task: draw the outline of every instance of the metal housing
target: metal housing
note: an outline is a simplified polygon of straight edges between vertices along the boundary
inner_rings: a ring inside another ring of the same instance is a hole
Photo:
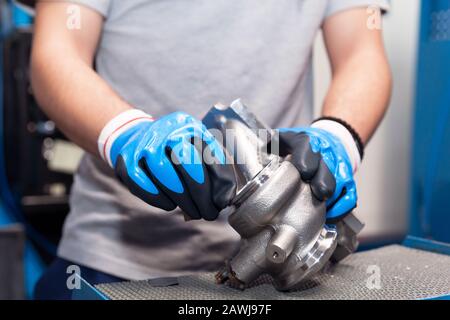
[[[232,159],[239,185],[238,192],[233,202],[229,223],[242,236],[240,250],[217,275],[218,282],[225,283],[243,289],[263,274],[269,274],[274,280],[275,287],[279,290],[293,290],[303,280],[320,270],[330,259],[335,251],[339,254],[332,261],[339,261],[355,250],[357,245],[356,235],[363,226],[353,215],[347,216],[348,224],[344,222],[334,225],[326,225],[326,205],[314,197],[308,184],[303,182],[298,171],[288,160],[267,151],[268,145],[277,146],[277,136],[275,132],[260,122],[238,99],[230,107],[216,106],[207,115],[203,121],[210,131],[220,138]]]

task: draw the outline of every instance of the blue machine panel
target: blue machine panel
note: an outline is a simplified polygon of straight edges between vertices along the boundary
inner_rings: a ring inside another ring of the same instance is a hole
[[[450,242],[450,0],[422,0],[420,39],[419,44],[419,59],[414,126],[411,200],[411,234],[446,242]]]

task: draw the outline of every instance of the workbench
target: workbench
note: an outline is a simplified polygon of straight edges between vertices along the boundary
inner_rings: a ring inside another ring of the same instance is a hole
[[[82,289],[73,291],[73,299],[131,300],[162,300],[166,299],[181,300],[216,300],[220,299],[229,300],[302,300],[307,299],[312,300],[367,299],[383,300],[424,299],[450,299],[450,245],[412,237],[408,237],[402,245],[391,245],[376,249],[353,254],[337,265],[329,265],[321,272],[303,283],[295,292],[280,292],[275,290],[271,284],[271,279],[266,276],[259,279],[247,289],[243,291],[216,284],[213,273],[207,273],[175,278],[169,278],[102,284],[94,286],[82,280]]]

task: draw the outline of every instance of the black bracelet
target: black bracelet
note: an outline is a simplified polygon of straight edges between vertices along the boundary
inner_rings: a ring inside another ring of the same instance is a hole
[[[351,134],[356,144],[359,153],[362,161],[364,154],[364,145],[360,136],[352,126],[345,121],[341,119],[335,117],[331,117],[325,116],[327,117],[321,117],[313,121],[313,123],[315,123],[321,120],[328,120],[336,122],[344,126]]]

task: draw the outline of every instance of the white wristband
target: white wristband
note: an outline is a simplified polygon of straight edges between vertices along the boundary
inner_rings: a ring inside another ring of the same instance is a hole
[[[351,162],[353,173],[357,171],[361,164],[361,157],[358,148],[354,139],[352,135],[345,126],[335,121],[329,120],[320,120],[313,123],[310,127],[321,129],[329,132],[339,139],[343,145]]]
[[[102,130],[99,136],[98,141],[98,150],[103,160],[104,160],[112,167],[113,165],[110,157],[110,153],[112,145],[116,138],[129,129],[139,123],[147,121],[153,121],[154,119],[149,115],[141,110],[135,109],[131,109],[121,113],[109,121]]]

